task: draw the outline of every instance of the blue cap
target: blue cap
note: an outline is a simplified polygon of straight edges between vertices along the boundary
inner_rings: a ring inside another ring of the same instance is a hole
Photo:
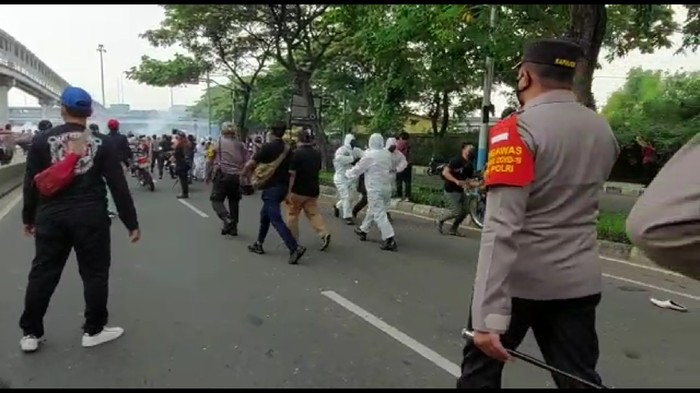
[[[82,88],[69,86],[64,90],[61,96],[61,104],[76,115],[82,115],[88,118],[92,113],[92,97],[84,90]]]

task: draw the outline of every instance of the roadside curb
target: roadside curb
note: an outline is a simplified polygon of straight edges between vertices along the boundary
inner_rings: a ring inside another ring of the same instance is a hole
[[[641,250],[631,245],[598,239],[599,253],[603,258],[616,259],[646,267],[655,267],[656,265],[645,256]],[[391,205],[390,212],[407,215],[432,221],[447,211],[446,209],[425,205],[416,204],[411,202],[398,202]],[[461,225],[459,229],[468,230],[465,234],[468,238],[479,239],[481,235],[481,230],[477,227],[473,226],[471,220],[467,219],[468,225]],[[335,187],[320,185],[321,198],[332,200],[336,198]]]
[[[605,184],[603,187],[603,192],[607,194],[612,194],[617,195],[638,197],[642,195],[644,191],[644,187],[635,186],[631,187],[621,187],[617,185]],[[414,166],[413,169],[415,174],[426,175],[427,171],[427,167],[419,166]]]

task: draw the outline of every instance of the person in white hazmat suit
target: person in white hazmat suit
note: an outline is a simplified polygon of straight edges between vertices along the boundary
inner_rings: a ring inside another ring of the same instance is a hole
[[[335,171],[334,182],[339,198],[338,202],[334,207],[334,213],[337,218],[342,214],[342,217],[348,225],[353,225],[352,205],[352,198],[355,193],[356,183],[356,179],[350,179],[346,176],[346,172],[361,159],[362,151],[356,147],[356,140],[353,134],[346,134],[343,145],[336,150],[334,157],[333,163]]]
[[[397,247],[394,230],[387,216],[392,190],[392,170],[396,170],[398,159],[388,150],[384,148],[384,141],[382,135],[374,133],[369,140],[369,148],[357,164],[346,172],[346,176],[351,179],[356,179],[364,173],[368,200],[368,210],[362,225],[354,231],[364,242],[372,223],[376,223],[381,233],[383,242],[380,247],[383,250],[396,251]]]

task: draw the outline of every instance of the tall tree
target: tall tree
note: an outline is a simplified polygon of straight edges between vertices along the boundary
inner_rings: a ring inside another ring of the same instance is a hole
[[[198,4],[165,4],[165,17],[159,28],[146,31],[142,36],[156,47],[178,45],[189,51],[189,57],[179,54],[174,60],[160,61],[144,57],[140,65],[130,70],[129,77],[144,83],[159,86],[171,86],[186,83],[197,83],[205,73],[217,73],[222,72],[228,75],[230,82],[226,85],[218,84],[230,94],[240,93],[242,100],[240,107],[240,115],[237,122],[241,129],[245,127],[252,93],[256,82],[269,61],[269,49],[264,42],[259,42],[244,34],[241,26],[245,21],[240,18],[243,6],[231,4],[202,5]],[[196,73],[198,78],[192,78]]]

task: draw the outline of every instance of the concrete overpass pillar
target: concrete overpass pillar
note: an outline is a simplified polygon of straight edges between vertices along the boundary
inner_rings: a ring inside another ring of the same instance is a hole
[[[54,106],[54,101],[49,99],[40,99],[39,102],[41,109],[41,116],[42,120],[44,120],[48,119],[48,110],[52,107]]]
[[[15,79],[3,76],[0,79],[0,127],[2,127],[9,122],[9,112],[8,93],[11,88],[15,86]]]

